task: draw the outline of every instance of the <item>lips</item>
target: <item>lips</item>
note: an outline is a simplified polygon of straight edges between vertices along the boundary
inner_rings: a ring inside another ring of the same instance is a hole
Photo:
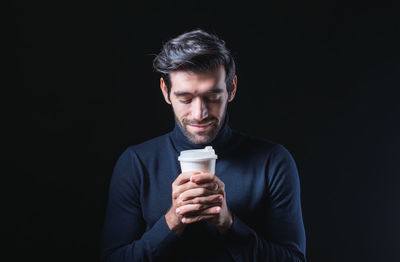
[[[195,129],[198,130],[204,130],[208,128],[208,127],[212,125],[213,122],[211,122],[206,124],[200,125],[194,125],[190,124],[188,125]]]

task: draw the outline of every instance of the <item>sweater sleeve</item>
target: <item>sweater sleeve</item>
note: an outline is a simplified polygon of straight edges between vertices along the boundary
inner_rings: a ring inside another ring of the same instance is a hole
[[[306,261],[305,254],[305,234],[302,216],[300,197],[300,185],[298,175],[297,168],[293,159],[289,152],[282,145],[277,145],[274,151],[271,155],[267,163],[266,172],[267,180],[266,191],[269,199],[267,217],[263,218],[261,223],[265,223],[267,229],[268,235],[263,237],[257,232],[238,217],[233,214],[233,223],[231,227],[225,234],[221,236],[234,261],[256,261],[279,262],[302,262]]]
[[[142,171],[141,172],[140,163],[136,155],[132,150],[128,149],[121,155],[116,164],[110,182],[108,202],[103,229],[101,245],[101,261],[157,261],[175,242],[179,241],[179,237],[169,229],[163,216],[150,228],[146,230],[146,224],[143,218],[140,201],[140,187]]]

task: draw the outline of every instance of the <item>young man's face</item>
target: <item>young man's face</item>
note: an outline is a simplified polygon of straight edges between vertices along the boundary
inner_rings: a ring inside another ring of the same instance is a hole
[[[213,141],[221,127],[225,117],[228,102],[232,101],[235,95],[237,80],[236,75],[231,88],[232,92],[229,98],[225,82],[225,70],[223,66],[206,72],[199,73],[195,73],[187,71],[176,71],[170,73],[171,87],[170,100],[169,102],[167,88],[162,78],[160,83],[162,92],[167,103],[171,104],[174,112],[175,117],[185,136],[194,144],[208,144]]]

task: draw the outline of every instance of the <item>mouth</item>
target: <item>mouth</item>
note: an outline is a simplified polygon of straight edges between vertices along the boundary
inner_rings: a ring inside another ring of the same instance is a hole
[[[188,124],[190,127],[198,131],[202,131],[208,129],[213,123],[214,122],[209,122],[209,123],[201,125]]]

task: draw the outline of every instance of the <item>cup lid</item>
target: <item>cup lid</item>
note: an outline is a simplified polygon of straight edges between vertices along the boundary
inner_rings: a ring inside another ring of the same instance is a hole
[[[198,149],[181,151],[180,154],[180,156],[178,158],[179,161],[203,161],[211,159],[216,159],[218,158],[212,146],[207,146],[203,149]]]

